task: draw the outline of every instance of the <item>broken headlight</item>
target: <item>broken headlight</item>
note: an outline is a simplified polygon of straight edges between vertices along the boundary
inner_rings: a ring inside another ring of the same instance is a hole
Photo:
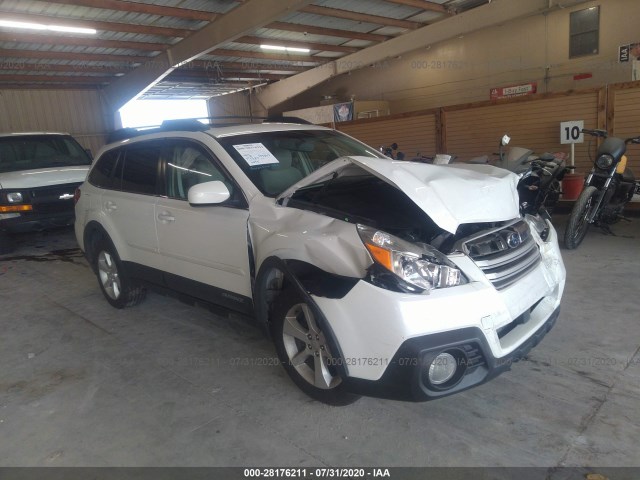
[[[410,286],[410,288],[400,288],[400,290],[418,293],[435,289],[457,286],[468,282],[460,270],[444,255],[428,244],[408,242],[383,231],[361,225],[357,225],[358,232],[363,243],[376,263]]]
[[[529,223],[536,231],[542,240],[546,242],[549,238],[550,228],[549,223],[540,214],[532,215],[526,214],[525,218]]]

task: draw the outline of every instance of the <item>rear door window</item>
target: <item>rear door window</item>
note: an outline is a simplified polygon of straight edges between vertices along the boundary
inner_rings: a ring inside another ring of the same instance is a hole
[[[120,154],[120,149],[113,149],[103,154],[97,161],[88,178],[89,183],[100,188],[120,190],[120,175],[116,174],[116,170]]]
[[[158,193],[157,188],[160,157],[162,152],[163,145],[163,141],[153,141],[149,142],[140,142],[125,148],[124,153],[124,161],[122,169],[122,175],[121,190],[127,192],[151,195]]]

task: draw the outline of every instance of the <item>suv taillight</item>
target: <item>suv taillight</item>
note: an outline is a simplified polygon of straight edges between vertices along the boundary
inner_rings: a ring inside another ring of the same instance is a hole
[[[79,187],[75,189],[74,196],[74,206],[79,200],[81,195],[81,191]]]

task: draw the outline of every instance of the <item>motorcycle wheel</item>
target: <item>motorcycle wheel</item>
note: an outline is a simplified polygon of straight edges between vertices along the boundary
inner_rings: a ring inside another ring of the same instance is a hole
[[[573,208],[566,227],[564,238],[565,247],[568,249],[574,249],[578,247],[586,235],[590,224],[587,219],[590,215],[595,204],[595,200],[598,193],[598,189],[592,186],[588,186],[582,191]]]

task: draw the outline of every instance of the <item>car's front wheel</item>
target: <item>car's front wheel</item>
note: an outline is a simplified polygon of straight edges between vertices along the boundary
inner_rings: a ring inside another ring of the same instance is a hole
[[[136,305],[142,301],[146,294],[146,289],[141,285],[133,281],[125,272],[121,261],[111,241],[105,238],[101,238],[96,244],[94,261],[96,274],[103,294],[109,303],[116,308],[122,308]]]
[[[337,369],[337,359],[333,356],[324,331],[319,323],[313,307],[307,303],[299,293],[292,288],[288,288],[278,297],[273,313],[273,336],[279,358],[290,377],[299,388],[312,398],[325,403],[338,406],[348,405],[358,400],[360,396],[347,392]]]

